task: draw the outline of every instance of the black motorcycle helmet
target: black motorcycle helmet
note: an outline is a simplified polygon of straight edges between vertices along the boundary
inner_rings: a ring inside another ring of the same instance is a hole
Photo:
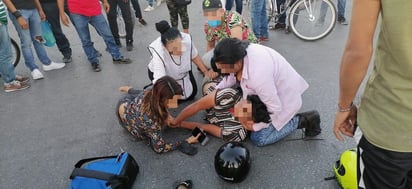
[[[228,142],[220,147],[216,153],[214,162],[215,170],[220,178],[226,181],[233,182],[239,182],[243,181],[246,177],[250,169],[250,164],[251,164],[249,151],[242,143],[238,142]]]

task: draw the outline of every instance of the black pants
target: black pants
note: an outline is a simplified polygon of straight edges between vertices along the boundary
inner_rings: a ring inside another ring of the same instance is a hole
[[[117,7],[119,7],[121,11],[121,13],[125,23],[126,37],[126,41],[129,42],[133,42],[133,26],[130,7],[130,1],[125,2],[122,0],[108,0],[108,1],[110,5],[110,9],[107,15],[108,20],[112,34],[115,40],[118,41],[120,37],[117,22],[117,16],[118,12],[117,11]]]
[[[135,17],[139,19],[142,19],[143,18],[142,15],[140,6],[138,0],[131,0],[132,5],[134,10],[135,10]]]
[[[359,143],[358,147],[358,151],[360,159],[358,167],[358,178],[360,179],[359,183],[365,182],[366,189],[384,188],[387,189],[412,189],[412,152],[408,153],[398,152],[386,150],[378,147],[372,144],[366,140],[366,138],[362,137]],[[363,167],[363,169],[359,169]]]
[[[72,49],[70,48],[70,44],[68,40],[62,30],[60,22],[59,12],[57,4],[57,2],[49,2],[45,3],[41,3],[42,8],[46,16],[47,21],[50,23],[52,30],[54,36],[56,40],[57,47],[64,57],[71,57],[72,53]]]

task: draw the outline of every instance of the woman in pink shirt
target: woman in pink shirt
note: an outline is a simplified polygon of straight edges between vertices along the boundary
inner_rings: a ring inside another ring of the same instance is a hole
[[[233,38],[223,39],[214,49],[214,59],[219,72],[226,75],[223,79],[217,86],[218,89],[232,86],[239,82],[243,92],[243,99],[250,95],[257,95],[266,107],[269,113],[270,119],[269,123],[260,122],[256,123],[245,118],[241,123],[246,129],[252,131],[251,135],[251,139],[257,146],[262,146],[274,143],[288,135],[298,128],[305,128],[305,136],[315,136],[321,133],[319,113],[316,110],[297,114],[302,104],[301,94],[308,88],[308,84],[280,54],[271,48],[257,44],[253,44]]]

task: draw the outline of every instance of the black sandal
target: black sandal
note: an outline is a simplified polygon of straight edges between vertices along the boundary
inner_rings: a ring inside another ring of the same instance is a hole
[[[183,181],[177,184],[175,188],[176,189],[180,189],[178,188],[183,187],[187,189],[191,189],[192,187],[192,181],[190,180],[186,180],[184,181]]]

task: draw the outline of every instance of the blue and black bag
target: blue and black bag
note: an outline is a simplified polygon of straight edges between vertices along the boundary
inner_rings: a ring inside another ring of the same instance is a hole
[[[79,161],[75,164],[75,168],[70,176],[71,181],[70,185],[70,189],[131,189],[139,171],[139,167],[137,163],[133,157],[125,151],[115,156],[94,157],[94,158],[83,159]]]

